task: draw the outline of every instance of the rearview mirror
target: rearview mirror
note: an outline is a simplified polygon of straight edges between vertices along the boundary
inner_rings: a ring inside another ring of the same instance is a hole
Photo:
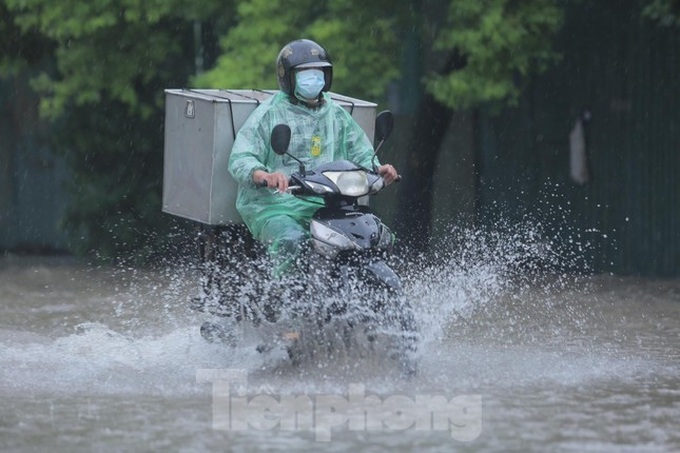
[[[383,142],[388,138],[392,131],[394,123],[393,114],[388,110],[384,110],[377,115],[375,122],[375,137],[379,143]]]
[[[290,143],[291,135],[291,130],[289,126],[285,124],[277,124],[272,131],[270,140],[272,148],[277,155],[282,155],[286,153],[288,149]]]
[[[285,124],[277,124],[272,131],[270,139],[271,147],[277,155],[282,155],[286,154],[299,163],[299,173],[304,176],[306,172],[305,167],[302,161],[288,152],[291,138],[291,130],[289,126]]]

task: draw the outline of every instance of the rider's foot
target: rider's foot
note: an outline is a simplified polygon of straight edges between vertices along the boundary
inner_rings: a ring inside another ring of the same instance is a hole
[[[210,321],[206,321],[201,325],[200,332],[202,337],[207,341],[211,343],[224,343],[235,344],[237,340],[234,334],[224,326]]]
[[[399,363],[399,367],[402,375],[405,379],[409,379],[413,378],[417,375],[418,371],[418,367],[416,361],[410,358],[402,358]]]

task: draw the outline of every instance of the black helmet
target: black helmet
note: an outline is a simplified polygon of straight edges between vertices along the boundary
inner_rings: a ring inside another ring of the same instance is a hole
[[[294,69],[305,68],[320,68],[324,71],[325,79],[325,84],[322,90],[324,92],[329,91],[331,87],[333,71],[330,57],[324,48],[315,42],[307,39],[301,39],[289,43],[282,48],[276,61],[278,84],[281,90],[289,95],[293,95],[295,87],[295,80]]]

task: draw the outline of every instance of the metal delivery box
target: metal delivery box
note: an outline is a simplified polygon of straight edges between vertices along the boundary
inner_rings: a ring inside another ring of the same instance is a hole
[[[164,152],[163,198],[163,212],[211,225],[224,225],[242,221],[235,207],[237,184],[228,171],[228,161],[236,133],[259,104],[271,96],[276,91],[262,90],[171,89],[165,91],[166,97]],[[345,108],[364,130],[369,138],[373,140],[376,104],[336,94],[330,93],[333,100]]]

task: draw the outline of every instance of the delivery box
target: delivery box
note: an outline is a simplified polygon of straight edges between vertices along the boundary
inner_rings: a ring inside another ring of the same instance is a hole
[[[242,221],[235,207],[237,184],[228,172],[228,162],[234,140],[239,129],[258,105],[276,91],[262,90],[173,89],[167,89],[166,96],[163,188],[163,212],[211,225],[225,225]],[[376,104],[336,94],[330,92],[331,98],[348,111],[373,141]]]

